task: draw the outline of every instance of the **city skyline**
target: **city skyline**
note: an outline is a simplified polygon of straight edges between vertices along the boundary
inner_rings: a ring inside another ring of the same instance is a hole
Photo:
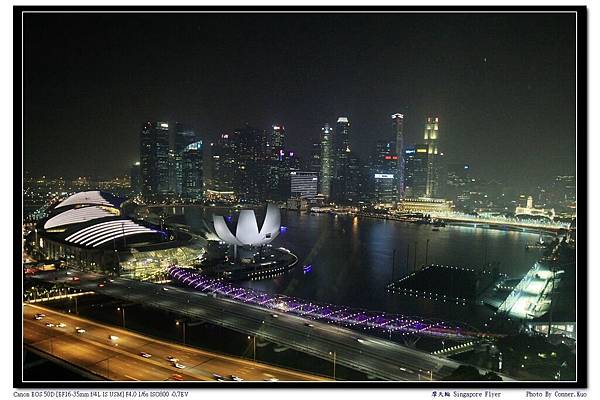
[[[393,139],[390,115],[404,113],[404,147],[419,143],[427,115],[439,115],[442,134],[441,145],[449,162],[466,162],[487,178],[531,180],[574,172],[574,135],[563,133],[574,130],[574,56],[573,30],[568,16],[533,15],[510,18],[500,15],[485,15],[464,25],[466,16],[406,14],[364,16],[359,20],[347,15],[276,16],[230,15],[223,26],[223,15],[209,18],[205,15],[163,16],[172,23],[159,38],[145,29],[157,16],[139,15],[117,16],[110,31],[102,23],[105,16],[93,14],[74,19],[72,24],[62,24],[68,16],[36,15],[32,19],[45,18],[43,39],[35,22],[25,38],[25,169],[35,174],[43,170],[48,175],[68,175],[75,164],[81,174],[117,174],[126,172],[131,162],[138,161],[137,142],[140,125],[147,120],[179,121],[194,128],[205,144],[215,140],[218,134],[235,130],[246,122],[263,130],[277,123],[285,126],[289,147],[308,159],[312,142],[317,141],[324,123],[334,126],[338,116],[348,116],[353,123],[350,146],[364,159],[377,140]],[[150,60],[145,68],[135,56],[148,53],[151,45],[171,53],[174,63]],[[110,164],[103,158],[102,146],[116,144]],[[313,17],[322,21],[308,34],[302,30]],[[243,71],[231,69],[244,59],[255,69]],[[50,131],[60,131],[65,141],[51,140]],[[81,152],[70,151],[69,143],[77,138]],[[419,22],[428,19],[437,22],[422,29]],[[122,37],[128,38],[116,49],[110,44]],[[419,53],[427,47],[434,49],[428,58]],[[46,65],[41,61],[52,53],[53,65]],[[467,33],[477,30],[481,39],[471,39]],[[57,105],[52,111],[40,105],[49,102]],[[516,43],[514,30],[527,39]],[[211,44],[216,34],[224,46]],[[285,46],[295,42],[294,53]],[[224,32],[220,27],[231,25],[235,27]],[[77,39],[68,35],[78,29]],[[61,88],[47,90],[49,83]],[[54,168],[45,168],[51,158]],[[456,61],[454,54],[465,55]],[[148,43],[141,39],[150,34]]]

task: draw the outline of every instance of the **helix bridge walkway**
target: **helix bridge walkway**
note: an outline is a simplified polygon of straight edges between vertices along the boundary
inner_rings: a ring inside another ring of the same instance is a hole
[[[489,336],[464,323],[456,322],[449,322],[442,320],[363,310],[336,305],[317,303],[288,296],[264,292],[253,289],[236,286],[230,283],[206,277],[192,269],[173,266],[168,269],[168,273],[172,280],[195,290],[237,302],[251,305],[274,311],[291,314],[305,318],[342,326],[353,329],[360,329],[377,333],[399,336],[418,335],[452,339],[458,341],[465,341]]]

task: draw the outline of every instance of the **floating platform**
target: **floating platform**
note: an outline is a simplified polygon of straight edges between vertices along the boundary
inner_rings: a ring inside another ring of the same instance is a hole
[[[482,269],[481,270],[464,267],[432,264],[410,274],[397,281],[390,283],[387,287],[388,292],[414,297],[418,297],[441,302],[452,302],[461,305],[465,305],[476,302],[483,293],[490,287],[506,277],[506,275]]]

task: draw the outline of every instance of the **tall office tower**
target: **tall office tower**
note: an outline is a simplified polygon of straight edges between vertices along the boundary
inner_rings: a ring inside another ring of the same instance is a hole
[[[391,115],[392,121],[392,125],[395,138],[395,155],[397,158],[396,179],[398,198],[403,197],[404,179],[404,158],[402,157],[404,148],[404,115],[399,113]]]
[[[429,160],[428,153],[428,145],[424,144],[418,144],[413,147],[405,148],[404,153],[404,197],[411,198],[426,197],[426,193],[428,178],[428,164]]]
[[[222,134],[218,140],[211,146],[212,168],[212,179],[211,190],[219,195],[220,194],[235,192],[235,183],[236,177],[239,172],[238,167],[238,161],[236,157],[237,151],[237,144],[232,134]]]
[[[142,186],[142,194],[148,200],[159,200],[168,194],[169,190],[169,124],[165,122],[146,122],[143,126],[140,133],[140,171]]]
[[[356,154],[351,151],[348,156],[347,170],[345,188],[345,195],[343,201],[348,204],[356,204],[365,200],[364,198],[366,191],[365,183],[366,184],[363,173],[363,164]]]
[[[196,133],[192,130],[180,123],[176,123],[174,133],[173,160],[173,179],[172,177],[173,184],[172,189],[177,195],[182,194],[183,190],[182,188],[183,182],[183,163],[182,156],[187,146],[198,141]]]
[[[472,188],[471,180],[470,167],[468,164],[458,163],[453,164],[448,164],[447,168],[446,185],[446,194],[447,198],[455,202],[455,204],[459,196],[463,196],[465,192],[469,192]]]
[[[310,199],[316,197],[318,190],[318,172],[300,171],[291,171],[290,174],[291,179],[290,182],[290,193],[291,197],[299,197],[306,198]]]
[[[306,168],[308,171],[315,172],[319,173],[321,169],[321,147],[320,142],[314,142],[311,147],[310,156],[306,163]]]
[[[235,139],[237,143],[236,154],[239,170],[236,176],[235,184],[236,192],[243,202],[258,203],[265,201],[267,195],[268,183],[268,164],[269,156],[267,153],[267,135],[266,131],[255,128],[246,125],[242,128],[238,129],[234,132]]]
[[[372,181],[371,190],[371,201],[376,204],[382,204],[390,207],[394,206],[398,200],[398,157],[396,153],[396,147],[394,142],[378,141],[376,144],[376,150],[371,161],[372,166],[371,177]]]
[[[182,152],[182,196],[189,200],[197,201],[202,200],[203,196],[203,144],[201,140],[195,142],[188,145]]]
[[[278,125],[273,125],[267,145],[271,148],[271,154],[276,154],[280,150],[284,148],[285,138],[285,130],[284,126]]]
[[[327,197],[331,197],[331,184],[333,176],[333,130],[327,123],[321,128],[320,149],[321,150],[320,159],[319,193],[320,193]]]
[[[340,116],[337,121],[333,137],[333,177],[331,185],[331,196],[334,201],[343,202],[346,198],[346,189],[348,166],[348,160],[350,153],[349,139],[350,133],[350,123],[347,117]]]
[[[285,138],[285,128],[280,125],[273,125],[272,130],[268,133],[266,143],[267,148],[266,153],[267,165],[265,165],[265,170],[267,182],[266,187],[267,189],[265,194],[268,200],[280,201],[285,200],[289,197],[289,164],[286,160],[288,153],[284,150]]]
[[[427,182],[425,194],[426,197],[434,198],[440,196],[443,188],[442,178],[442,155],[439,151],[438,147],[439,143],[439,117],[428,117],[425,125],[424,136],[425,144],[427,145],[428,161],[428,165]]]
[[[130,169],[130,187],[133,194],[136,195],[141,193],[141,183],[140,166],[140,162],[138,161],[133,164]]]

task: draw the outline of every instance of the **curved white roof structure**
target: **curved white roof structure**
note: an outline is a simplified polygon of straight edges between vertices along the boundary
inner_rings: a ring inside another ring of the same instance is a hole
[[[79,245],[84,245],[90,247],[96,247],[113,240],[133,235],[151,233],[159,233],[159,231],[138,224],[128,219],[119,219],[92,225],[82,229],[72,234],[65,239],[68,242]]]
[[[213,215],[214,228],[221,241],[234,245],[263,245],[270,242],[278,236],[281,224],[281,219],[280,208],[270,203],[267,207],[266,217],[259,232],[259,229],[254,210],[241,210],[236,229],[236,235],[234,236],[229,229],[223,217],[224,216]]]
[[[103,205],[113,207],[118,206],[108,198],[109,195],[100,191],[86,191],[74,194],[70,196],[58,204],[55,208],[57,208],[74,205],[91,204]]]
[[[85,207],[68,210],[57,215],[47,220],[44,225],[44,229],[50,229],[61,226],[85,222],[96,219],[115,216],[115,214],[99,206],[88,206],[90,207]]]

